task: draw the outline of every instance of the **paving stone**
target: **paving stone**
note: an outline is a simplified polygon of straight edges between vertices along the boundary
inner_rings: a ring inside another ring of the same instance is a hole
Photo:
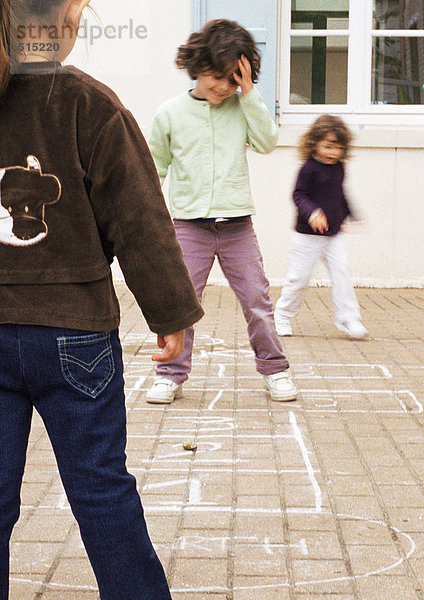
[[[251,537],[253,540],[258,538],[258,536],[265,536],[273,543],[284,543],[284,535],[282,523],[282,518],[279,516],[264,516],[261,510],[259,510],[259,516],[255,511],[253,515],[250,515],[245,513],[237,514],[235,521],[235,529],[234,529],[236,537]]]
[[[271,543],[267,537],[259,544],[254,544],[236,543],[234,550],[234,574],[237,576],[287,576],[285,553],[286,544]]]
[[[56,543],[65,541],[70,531],[73,527],[74,523],[71,516],[60,514],[63,510],[57,514],[56,510],[53,508],[48,510],[44,509],[39,509],[35,514],[30,517],[13,541],[20,542],[27,542],[31,541]]]
[[[10,587],[9,600],[13,600],[34,599],[37,593],[40,589],[40,585],[36,583],[33,583],[24,576],[20,577],[16,576],[11,579]]]
[[[11,559],[10,566],[10,574],[23,574],[27,573],[31,574],[44,575],[48,573],[55,558],[62,548],[62,544],[50,542],[15,542],[14,547],[14,552]]]
[[[121,338],[124,351],[128,427],[127,464],[136,477],[153,543],[164,565],[175,600],[369,600],[385,599],[408,600],[424,597],[424,329],[415,324],[422,322],[424,290],[356,290],[370,338],[363,341],[349,340],[333,327],[330,289],[312,287],[298,317],[293,320],[294,336],[282,339],[300,393],[297,402],[276,403],[264,392],[262,378],[256,373],[243,316],[231,290],[224,287],[207,287],[204,295],[205,317],[196,327],[192,374],[184,386],[184,398],[164,407],[146,404],[145,393],[155,373],[149,356],[155,351],[156,337],[148,331],[130,293],[123,284],[116,285],[122,308]],[[22,489],[22,511],[11,542],[11,600],[99,600],[96,583],[64,494],[49,441],[39,415],[34,416]],[[181,446],[186,440],[197,442],[197,452],[188,452]],[[280,291],[274,287],[270,292],[275,302]]]
[[[185,558],[176,558],[174,570],[171,582],[173,588],[191,591],[194,588],[199,588],[201,592],[205,588],[211,591],[215,591],[219,592],[227,588],[227,561],[224,559],[213,559],[195,558],[191,559]]]
[[[96,587],[96,581],[89,562],[87,558],[63,558],[59,563],[52,576],[49,584],[54,587],[55,583],[59,587],[67,587],[74,588],[75,593],[80,589],[88,589]]]
[[[260,598],[265,598],[268,600],[289,600],[290,596],[288,588],[287,580],[285,580],[269,577],[245,577],[236,577],[234,583],[233,600],[257,600]]]
[[[373,600],[377,598],[396,598],[396,600],[415,600],[419,597],[410,579],[406,576],[382,575],[372,575],[358,581],[358,587],[362,600]]]

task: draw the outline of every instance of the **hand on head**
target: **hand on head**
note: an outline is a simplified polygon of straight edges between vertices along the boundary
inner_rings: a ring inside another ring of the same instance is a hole
[[[243,96],[247,95],[253,88],[252,75],[252,70],[251,65],[249,61],[243,54],[238,61],[238,66],[241,76],[237,74],[236,70],[233,75],[235,82],[240,86],[242,95]]]

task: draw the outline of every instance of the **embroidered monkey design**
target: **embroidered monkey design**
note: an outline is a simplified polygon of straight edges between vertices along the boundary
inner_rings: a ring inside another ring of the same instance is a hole
[[[55,175],[43,174],[38,159],[30,154],[27,158],[27,167],[16,166],[0,169],[0,243],[15,246],[30,246],[38,243],[48,235],[48,227],[45,221],[45,206],[55,204],[61,196],[61,185],[59,180]]]

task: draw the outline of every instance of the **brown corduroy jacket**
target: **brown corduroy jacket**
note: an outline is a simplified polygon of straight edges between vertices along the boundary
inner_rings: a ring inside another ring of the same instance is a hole
[[[13,75],[6,93],[0,100],[0,321],[98,330],[114,328],[119,322],[118,304],[111,284],[110,265],[115,256],[151,330],[161,334],[169,334],[193,324],[204,314],[196,299],[163,197],[155,167],[146,143],[134,118],[110,89],[73,67],[64,67],[57,63],[32,63],[19,73]]]

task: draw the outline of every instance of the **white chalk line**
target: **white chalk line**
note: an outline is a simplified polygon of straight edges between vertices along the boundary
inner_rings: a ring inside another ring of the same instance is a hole
[[[163,502],[153,505],[143,503],[143,507],[146,514],[155,515],[164,514],[175,515],[180,513],[183,508],[185,512],[202,513],[233,514],[270,517],[268,516],[280,516],[284,514],[281,508],[257,508],[220,506],[213,503],[205,502],[201,504],[188,504],[183,501],[179,502],[167,503],[165,499]],[[314,506],[309,507],[287,507],[284,512],[288,514],[321,515],[325,513],[324,509],[318,509]]]
[[[329,397],[333,394],[365,395],[368,394],[390,394],[402,392],[403,393],[410,392],[410,390],[371,389],[355,389],[337,388],[329,390],[328,388],[298,388],[299,393],[326,393]],[[252,388],[222,389],[222,387],[193,387],[184,388],[186,392],[229,392],[235,394],[242,394],[248,392],[265,394],[264,388]],[[178,407],[178,401],[176,404],[166,405],[158,405],[158,408],[176,409],[180,412],[198,412],[197,409],[183,408]],[[152,411],[152,406],[133,407],[129,410],[142,411]],[[250,412],[267,409],[266,408],[258,409],[247,409],[240,406],[240,411],[245,411]],[[232,409],[221,409],[224,411],[232,411]],[[274,407],[282,405],[273,404]]]
[[[183,508],[188,512],[201,512],[228,513],[252,515],[262,515],[267,516],[282,515],[281,509],[243,508],[234,508],[223,506],[217,506],[216,503],[206,502],[201,503],[198,494],[199,487],[190,489],[191,496],[188,505],[185,501],[169,503],[165,500],[154,505],[143,503],[144,512],[151,515],[162,514],[166,514],[170,515],[179,514]],[[285,512],[288,514],[323,514],[323,508],[317,512],[316,507],[288,507]],[[57,505],[39,505],[37,506],[25,505],[21,507],[22,511],[38,509],[46,509],[53,510],[57,509]],[[62,510],[66,511],[70,511],[69,505],[63,506]]]
[[[339,381],[350,380],[376,380],[389,379],[385,377],[372,376],[330,375],[309,375],[295,374],[295,380],[335,380]],[[190,383],[183,388],[184,392],[191,391],[215,391],[223,388],[198,386]],[[235,391],[262,391],[264,387],[252,388],[245,388],[239,387],[236,389],[231,385],[228,387],[223,389],[222,391],[230,392]],[[259,382],[260,380],[255,377],[238,375],[236,380],[241,381],[246,380]],[[197,380],[204,381],[204,383],[209,382],[215,378],[211,377],[203,378],[205,377],[191,377],[189,382],[194,382]],[[227,380],[232,384],[234,380],[234,376],[228,376],[219,379],[219,381],[225,383],[224,379]],[[140,391],[140,387],[131,387],[125,384],[125,391]],[[147,376],[143,376],[144,380],[147,379]]]
[[[304,400],[310,400],[320,401],[324,400],[331,401],[332,404],[312,408],[301,404],[291,405],[291,408],[297,411],[312,413],[316,412],[328,414],[339,412],[350,414],[385,414],[420,413],[424,411],[423,405],[411,390],[403,389],[397,390],[377,389],[367,390],[341,389],[329,390],[325,388],[318,388],[314,389],[306,388],[299,388],[298,392],[302,395]],[[337,404],[337,399],[348,399],[357,396],[361,397],[366,395],[379,396],[392,396],[400,405],[400,411],[393,409],[357,408],[346,408]],[[218,392],[218,394],[209,406],[214,406],[216,402],[226,390],[215,388],[191,388],[191,391],[207,391]],[[195,412],[198,415],[198,411],[194,409],[179,408],[177,407],[160,407],[164,410],[172,411],[176,408],[177,412],[188,415]],[[258,408],[241,408],[237,408],[238,414],[258,412],[264,412],[268,410],[268,407]],[[404,394],[410,397],[414,405],[416,406],[416,410],[408,409],[404,402],[399,398],[399,394]],[[231,394],[241,394],[245,392],[262,392],[262,390],[250,389],[240,389],[236,390],[231,390]],[[127,410],[144,411],[152,411],[151,407],[133,407]],[[224,413],[233,413],[233,409],[223,408],[218,411]],[[284,407],[272,405],[273,411]],[[171,414],[168,419],[181,419]]]
[[[75,586],[77,585],[55,583],[51,582],[45,583],[45,582],[28,579],[23,579],[14,577],[10,577],[10,582],[26,585],[30,584],[38,586],[43,586],[43,588],[52,589],[59,589],[73,591],[97,591],[98,588],[94,586],[82,585]]]
[[[161,501],[154,505],[143,503],[144,513],[152,515],[165,513],[170,515],[179,514],[183,508],[188,512],[208,512],[225,513],[244,514],[249,515],[280,516],[282,513],[281,509],[253,508],[235,508],[223,506],[219,506],[215,503],[207,502],[201,502],[198,498],[198,488],[195,488],[188,505],[185,501],[168,503],[166,500]],[[310,507],[289,507],[284,511],[288,514],[301,514],[310,515],[323,514],[324,509],[317,510],[316,506]],[[25,505],[20,508],[24,511],[38,509],[43,509],[54,510],[58,508],[57,505]],[[65,505],[61,510],[70,511],[69,505]]]
[[[214,410],[216,404],[222,396],[224,390],[220,390],[216,396],[208,406],[208,410]],[[225,372],[226,368],[224,364],[219,364],[218,367],[218,378],[223,380]]]
[[[303,363],[296,363],[292,362],[291,367],[296,376],[307,376],[308,373],[302,374],[300,370],[305,369],[313,372],[313,368],[317,367],[325,369],[332,368],[341,369],[345,370],[349,368],[360,369],[367,369],[374,370],[378,369],[382,372],[380,376],[372,375],[351,375],[350,378],[369,378],[373,379],[378,378],[394,378],[386,365],[375,363],[323,363],[319,362]],[[135,377],[137,373],[134,368],[142,369],[144,373],[138,372],[142,376],[151,371],[151,367],[145,363],[144,357],[142,361],[132,361],[126,366],[125,375],[128,377]],[[216,365],[218,368],[217,378],[233,378],[233,375],[225,375],[226,365],[220,362]],[[245,375],[238,374],[236,378],[245,379],[260,379],[260,376],[256,373]],[[190,374],[190,379],[205,379],[205,376],[194,374]],[[408,369],[415,368],[421,368],[421,365],[415,366],[408,365],[403,367]],[[250,360],[238,361],[246,365],[250,365]],[[326,377],[324,374],[322,377]]]
[[[283,474],[304,474],[307,472],[303,469],[293,467],[279,470],[275,469],[259,469],[237,468],[237,474],[250,474],[254,475],[259,474],[270,474],[274,475]],[[153,466],[149,468],[149,472],[156,473],[177,473],[175,472],[187,473],[187,467],[178,467],[174,466],[170,467],[163,467]],[[192,467],[192,473],[207,474],[211,473],[211,469],[207,466],[203,467],[198,465]],[[219,469],[219,473],[233,473],[234,469],[229,467],[223,467]],[[133,472],[145,472],[146,468],[135,467],[131,466],[130,471]],[[335,472],[335,474],[345,475],[349,475],[349,473],[341,472]],[[238,463],[246,462],[240,459]]]
[[[417,407],[419,412],[422,412],[423,406],[409,390],[400,390],[396,392],[385,390],[337,390],[333,393],[326,389],[324,390],[300,390],[306,393],[309,392],[317,393],[322,392],[328,394],[332,393],[359,394],[398,393],[409,394]],[[234,510],[243,514],[281,514],[281,510],[277,509],[245,509],[241,508],[232,509],[231,506],[228,510]],[[322,513],[322,508],[317,509],[317,491],[313,485],[315,493],[315,508],[291,508],[286,512],[291,512],[299,514],[317,514],[318,509]],[[204,506],[188,506],[182,503],[185,509],[195,511],[209,511],[222,512],[222,509],[227,510],[226,507]],[[57,583],[53,584],[48,584],[48,587],[57,587],[63,589],[95,590],[96,588],[92,586],[71,586],[64,584]],[[393,565],[362,575],[357,575],[354,577],[363,577],[380,573],[394,568],[403,562],[404,559],[400,559]],[[194,503],[200,503],[199,487],[193,481],[190,491],[191,497]],[[290,412],[290,419],[291,424],[295,423],[299,433],[301,441],[297,440],[302,451],[302,454],[307,451],[293,412]],[[350,577],[345,577],[341,578],[334,578],[312,582],[299,582],[294,585],[306,585],[314,583],[322,583],[350,579]],[[158,510],[160,511],[172,509],[179,510],[179,506],[144,507],[147,512]],[[130,391],[139,391],[147,378],[147,376],[139,376],[135,385]],[[411,542],[412,550],[407,556],[407,558],[415,551],[415,544],[413,540],[409,535],[399,531],[394,528],[399,534],[404,536]],[[263,589],[277,587],[273,584],[264,586],[252,586],[233,588],[236,589]],[[411,412],[400,398],[395,397],[401,407],[403,412]],[[379,365],[374,366],[380,368],[385,378],[390,378],[392,377],[389,371],[384,371],[385,366]],[[213,388],[211,391],[218,391],[217,397],[212,402],[216,403],[222,395],[225,390]],[[225,366],[220,364],[218,375],[220,378],[224,378]],[[62,494],[58,508],[67,509],[64,503],[64,499]],[[31,580],[16,580],[14,581],[38,584],[43,585],[43,582],[34,582]],[[364,517],[358,517],[350,516],[353,518],[361,519],[376,523],[383,524],[377,521],[373,521]],[[210,591],[210,588],[197,588],[192,590],[193,592],[204,591]],[[394,413],[398,414],[398,411],[371,411],[374,413]],[[256,389],[249,389],[247,390],[237,390],[238,393],[249,391],[254,392],[263,391]],[[264,412],[260,409],[244,409],[245,412]],[[355,377],[355,379],[375,379],[378,377]],[[370,412],[369,410],[343,411],[341,412]],[[374,369],[373,365],[358,364],[357,367],[369,366]],[[188,592],[188,589],[174,590],[175,591]],[[308,476],[311,480],[311,473],[307,467]],[[336,377],[332,379],[344,379],[349,377]],[[331,366],[330,364],[324,364],[320,363],[320,366]],[[418,367],[409,366],[405,368],[424,368]],[[199,391],[205,391],[205,388],[198,388]],[[321,378],[318,376],[311,376],[309,378]],[[315,412],[334,412],[319,410]],[[292,470],[284,470],[284,472],[295,472]],[[320,495],[321,491],[315,479]],[[287,583],[278,586],[287,587]],[[218,590],[221,588],[213,588],[211,591]],[[252,377],[246,376],[245,378],[253,379]],[[350,365],[340,364],[345,367]],[[337,364],[333,364],[332,366],[340,366]],[[262,436],[266,439],[270,436]],[[307,376],[301,376],[299,377],[308,378]],[[304,465],[308,466],[306,460]],[[228,472],[233,471],[228,468]],[[299,472],[305,472],[299,469]],[[327,377],[320,377],[324,379]],[[313,477],[315,477],[312,470]],[[251,472],[251,470],[245,470]]]
[[[173,512],[178,513],[183,509],[189,512],[213,512],[217,513],[230,512],[234,512],[247,515],[265,516],[281,514],[281,509],[270,509],[238,508],[211,506],[209,503],[204,505],[189,506],[184,503],[178,504],[173,505],[155,506],[145,506],[145,512],[149,514],[169,514]],[[297,508],[293,507],[288,509],[286,513],[299,514],[317,514],[317,501],[314,508]],[[383,572],[394,568],[401,563],[403,559],[400,559],[397,563],[358,577],[363,577]],[[57,587],[61,589],[81,589],[90,590],[95,588],[88,586],[75,587],[62,584],[52,584],[52,587]],[[298,582],[296,585],[309,585],[313,583],[323,583],[337,581],[349,578],[332,578],[313,582]],[[236,588],[239,589],[268,589],[275,588],[277,584],[271,584],[266,586],[251,586]],[[191,495],[191,501],[198,502],[200,501],[195,485],[193,486],[195,496]],[[399,533],[408,537],[416,549],[413,540],[407,534]],[[203,588],[193,588],[194,593],[200,592]],[[209,591],[216,591],[216,588],[204,588]],[[293,421],[294,413],[291,413],[291,421],[293,426]],[[277,587],[285,587],[287,584],[282,584]],[[188,592],[188,589],[182,589],[181,592]],[[303,438],[299,446],[304,445]],[[295,472],[291,469],[284,472]],[[356,517],[364,520],[368,519],[361,517]],[[30,579],[27,583],[33,583]],[[233,469],[228,469],[229,473]],[[304,451],[306,450],[306,446],[304,446]],[[302,469],[298,472],[304,472]],[[253,470],[245,470],[251,472]],[[310,476],[310,471],[307,475]],[[321,515],[323,510],[320,510]],[[68,508],[63,506],[64,509]]]
[[[163,467],[149,467],[149,472],[160,474],[168,473],[176,475],[175,473],[187,474],[186,478],[176,480],[146,484],[142,487],[142,492],[146,492],[152,490],[186,484],[189,477],[188,470],[176,467],[169,468]],[[279,470],[273,469],[249,469],[237,469],[237,474],[258,475],[298,474],[302,475],[307,472],[303,469],[283,469]],[[31,505],[25,504],[21,505],[21,511],[31,511],[37,509],[44,509],[53,510],[57,509],[66,510],[70,510],[67,500],[65,492],[59,493],[59,501],[55,504],[43,504]],[[210,474],[211,470],[206,466],[202,468],[199,466],[193,468],[192,474]],[[233,468],[227,467],[220,467],[219,474],[229,474],[233,473]],[[131,473],[146,472],[147,468],[137,467],[130,467]]]
[[[381,364],[363,363],[295,363],[292,367],[296,379],[306,379],[310,378],[319,379],[381,379],[392,379],[393,377],[387,366]],[[381,371],[381,375],[358,375],[360,374],[342,376],[338,375],[326,374],[322,375],[318,374],[314,374],[314,367],[326,368],[327,369],[334,368],[347,370],[348,368],[363,369],[367,368],[374,372],[377,368]],[[312,372],[311,374],[300,372],[303,367]]]
[[[222,396],[223,392],[223,390],[220,390],[216,396],[209,405],[207,409],[211,411],[214,410],[216,404]]]
[[[226,367],[224,364],[219,364],[218,367],[218,376],[219,378],[223,378],[225,373]]]
[[[67,510],[67,509],[69,506],[67,500],[66,493],[63,491],[60,496],[59,503],[58,501],[57,507],[58,509],[63,510]]]
[[[397,395],[402,393],[410,396],[412,400],[417,407],[418,409],[417,413],[422,413],[424,409],[423,410],[423,405],[410,390],[400,390],[396,392],[394,392],[394,394],[396,399],[399,403],[405,412],[413,413],[416,411],[408,410],[408,409],[405,404]]]
[[[399,410],[394,409],[390,410],[386,409],[379,409],[377,410],[373,408],[355,409],[347,409],[343,407],[339,407],[329,408],[328,406],[320,408],[307,408],[303,406],[295,406],[291,405],[291,409],[297,412],[302,412],[308,414],[326,414],[330,415],[345,414],[354,414],[397,415],[401,415],[407,412],[411,414],[421,413],[423,410],[418,410],[414,411],[410,410],[405,411],[405,407],[401,406]],[[237,409],[237,412],[253,413],[264,412],[265,409]],[[220,412],[225,412],[234,413],[233,409],[220,409]],[[129,410],[145,410],[143,409],[135,408]],[[154,410],[166,410],[166,409],[155,408]],[[146,411],[151,412],[152,409],[145,409]],[[285,409],[277,411],[282,413]],[[178,412],[183,412],[182,410]]]
[[[235,536],[232,538],[229,536],[204,536],[197,534],[192,535],[183,535],[176,539],[173,545],[173,550],[185,550],[188,548],[192,550],[213,554],[217,548],[222,552],[226,552],[231,541],[257,548],[263,548],[266,554],[270,556],[274,556],[276,551],[288,548],[299,550],[303,556],[308,556],[309,552],[307,546],[306,541],[303,537],[297,544],[275,543],[271,542],[268,536],[262,540],[257,536]]]
[[[184,428],[182,429],[174,429],[170,431],[166,431],[165,439],[179,439],[185,435],[189,434],[193,434],[199,431],[195,428]],[[201,439],[206,439],[210,437],[214,439],[233,439],[234,434],[221,434],[217,432],[213,433],[204,433],[200,432],[198,438]],[[239,440],[245,439],[252,440],[270,440],[270,435],[250,434],[240,434],[236,433],[236,439]],[[149,440],[158,438],[156,434],[132,434],[127,436],[130,439],[144,439]],[[292,439],[294,436],[287,434],[274,434],[271,439]]]
[[[391,379],[393,377],[387,366],[381,364],[361,363],[298,363],[292,367],[295,374],[296,379],[329,379],[333,380],[358,379]],[[341,368],[345,369],[349,368],[362,369],[367,368],[372,370],[379,369],[382,375],[349,375],[313,374],[313,367],[330,368]],[[225,376],[226,365],[218,363],[218,379],[224,379],[233,380],[233,375]],[[248,379],[251,380],[261,380],[257,375],[239,375],[236,377],[240,380]],[[189,376],[191,381],[199,380],[204,381],[209,380],[212,378],[196,375]],[[134,364],[131,364],[132,368],[124,374],[128,378],[133,378],[137,376],[134,370]],[[296,372],[298,368],[301,371],[302,367],[312,371],[312,374]],[[125,387],[129,391],[139,390],[141,386],[139,385],[133,388]],[[140,373],[140,379],[145,380],[148,376]]]
[[[189,504],[196,504],[194,505],[200,504],[201,500],[201,485],[200,481],[196,479],[192,479],[190,482],[189,497],[189,501],[188,499]]]
[[[416,549],[416,545],[412,537],[396,528],[391,527],[397,534],[404,537],[409,543],[409,549],[406,553],[405,557],[401,557],[392,564],[370,571],[349,576],[334,577],[314,580],[306,580],[293,583],[295,587],[321,584],[345,581],[351,581],[355,579],[365,579],[371,576],[377,575],[391,571],[400,565],[406,560],[410,558]],[[41,586],[47,589],[64,589],[72,591],[96,591],[97,587],[85,585],[76,585],[37,581],[14,577],[10,577],[11,582],[25,585],[29,584]],[[229,587],[215,586],[203,587],[199,587],[171,588],[171,593],[213,593],[222,592],[227,593],[231,591]],[[268,584],[248,586],[234,586],[233,591],[245,591],[279,589],[289,587],[289,582],[285,582]],[[342,514],[338,514],[337,517],[348,520],[357,520],[375,524],[387,528],[385,523],[375,519],[354,515]]]
[[[170,487],[174,487],[180,485],[184,485],[187,483],[187,479],[180,479],[178,480],[167,481],[161,482],[156,482],[148,484],[145,484],[142,489],[144,493],[144,491],[148,491],[154,489],[160,489]]]
[[[405,533],[394,527],[391,527],[395,532],[405,538],[409,542],[410,547],[405,557],[401,557],[392,564],[368,572],[338,577],[334,577],[314,580],[306,580],[293,583],[296,587],[355,580],[360,579],[364,579],[390,571],[402,564],[406,560],[410,558],[416,549],[416,545],[413,539],[409,534]],[[289,582],[285,581],[280,583],[275,583],[250,586],[234,586],[232,591],[242,591],[265,590],[286,588],[289,587]],[[222,592],[227,593],[231,591],[229,588],[217,587],[204,587],[200,588],[174,588],[170,591],[174,593],[207,593]],[[384,522],[360,516],[339,514],[338,517],[353,520],[360,520],[380,525],[386,528],[386,524]]]
[[[290,421],[294,434],[294,436],[300,448],[303,459],[308,475],[310,481],[314,491],[315,499],[315,507],[318,513],[322,510],[322,494],[321,489],[316,479],[314,471],[309,456],[309,454],[304,441],[294,413],[290,411]]]
[[[147,374],[142,376],[138,376],[136,377],[136,381],[133,387],[130,388],[126,386],[124,388],[126,395],[126,400],[129,401],[132,397],[133,393],[138,392],[141,390],[147,378]],[[128,375],[125,376],[128,378]]]

